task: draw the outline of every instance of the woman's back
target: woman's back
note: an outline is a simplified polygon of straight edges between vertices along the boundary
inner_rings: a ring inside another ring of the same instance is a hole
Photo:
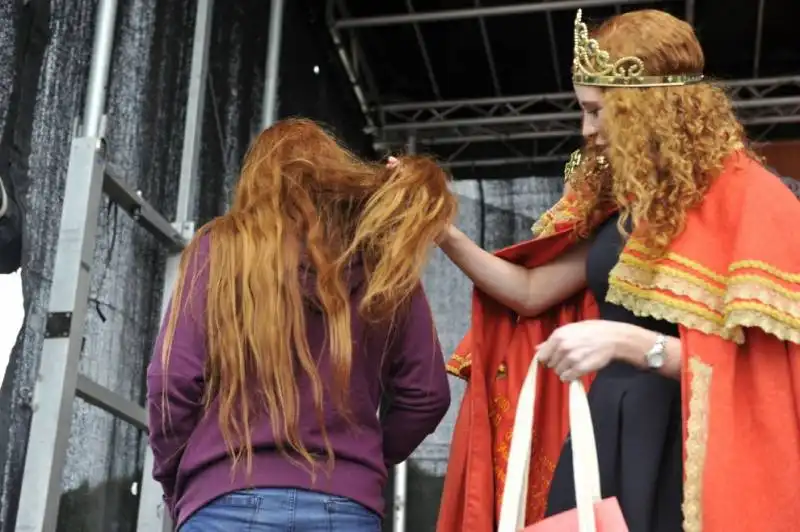
[[[292,119],[263,132],[247,156],[231,210],[203,227],[184,253],[172,305],[162,327],[149,373],[148,399],[151,416],[151,441],[156,459],[155,476],[164,486],[170,507],[179,523],[210,509],[218,497],[250,488],[310,490],[350,500],[377,516],[383,511],[382,495],[387,466],[404,460],[437,425],[449,405],[449,392],[432,317],[420,285],[420,275],[433,241],[455,214],[455,200],[447,188],[447,177],[431,160],[411,158],[394,170],[360,161],[312,122]],[[382,419],[377,418],[384,391],[390,392],[389,407]]]
[[[355,263],[348,277],[354,318],[352,322],[353,354],[350,382],[349,417],[336,411],[327,385],[323,397],[323,420],[317,418],[310,381],[302,371],[296,371],[299,406],[298,436],[308,451],[320,459],[314,478],[300,455],[286,456],[280,452],[266,412],[256,413],[249,420],[251,444],[254,451],[249,467],[251,476],[242,463],[231,478],[232,460],[218,420],[219,400],[213,400],[206,414],[196,420],[198,405],[203,405],[206,332],[202,328],[203,300],[209,277],[202,268],[189,270],[194,282],[173,338],[171,360],[167,373],[156,356],[150,369],[148,387],[152,408],[160,404],[163,393],[169,394],[169,429],[150,439],[156,456],[170,456],[178,452],[174,445],[185,432],[188,436],[179,462],[157,461],[154,474],[162,483],[173,482],[172,494],[176,517],[180,523],[220,495],[252,487],[292,487],[323,492],[355,500],[380,515],[383,511],[382,491],[387,477],[387,468],[404,460],[437,425],[449,406],[450,394],[430,309],[421,288],[415,292],[394,324],[369,324],[356,311],[365,287],[363,264]],[[327,343],[325,316],[310,297],[305,309],[307,340],[323,382],[332,383],[331,361]],[[195,264],[203,265],[213,240],[208,238],[201,242]],[[335,456],[332,469],[328,470],[325,458],[326,448],[323,426]],[[391,404],[381,420],[376,415],[385,392],[391,393]],[[312,275],[304,275],[304,286],[311,291],[315,280]],[[248,388],[251,404],[257,401],[258,386]],[[160,352],[164,339],[163,331],[156,344],[156,353]],[[161,418],[160,412],[150,412],[152,417]],[[164,379],[169,378],[169,389],[164,387]]]

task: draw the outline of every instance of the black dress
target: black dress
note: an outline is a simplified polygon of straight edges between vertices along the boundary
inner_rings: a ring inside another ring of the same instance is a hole
[[[616,361],[600,371],[590,389],[588,396],[592,414],[597,446],[603,498],[617,496],[631,532],[682,532],[682,440],[680,382]],[[677,326],[667,322],[638,317],[622,307],[605,302],[610,271],[617,262],[623,246],[615,217],[598,228],[587,259],[587,284],[599,303],[601,319],[634,324],[667,335],[678,336]],[[551,486],[548,503],[547,516],[575,508],[571,444],[568,438],[562,451]]]

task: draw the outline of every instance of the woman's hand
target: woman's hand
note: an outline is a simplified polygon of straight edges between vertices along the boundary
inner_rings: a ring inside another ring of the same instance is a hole
[[[570,381],[600,370],[617,357],[621,349],[620,341],[628,335],[631,325],[622,323],[602,320],[589,320],[566,325],[555,330],[545,342],[536,347],[536,360],[555,371],[563,381]]]
[[[653,331],[630,324],[603,320],[590,320],[562,326],[552,333],[548,340],[536,347],[536,360],[551,368],[565,381],[570,381],[600,370],[613,361],[621,361],[641,369],[649,369],[645,355],[654,347],[660,335]],[[680,338],[667,336],[665,347],[665,361],[657,370],[661,375],[674,379],[680,379],[682,351]]]
[[[458,231],[453,225],[448,225],[442,232],[434,241],[437,246],[441,246],[445,242],[452,238]],[[397,167],[400,161],[394,156],[389,156],[386,163],[386,168],[393,169]]]

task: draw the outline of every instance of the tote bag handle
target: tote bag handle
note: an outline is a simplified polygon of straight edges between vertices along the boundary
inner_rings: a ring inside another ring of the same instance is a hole
[[[520,393],[516,411],[507,467],[505,487],[502,497],[498,532],[517,532],[525,527],[527,492],[532,446],[532,430],[534,419],[536,392],[539,363],[534,358],[529,368]],[[580,379],[569,383],[569,418],[571,435],[575,491],[579,528],[579,532],[596,532],[594,505],[601,501],[599,470],[593,426],[588,401],[584,387]]]

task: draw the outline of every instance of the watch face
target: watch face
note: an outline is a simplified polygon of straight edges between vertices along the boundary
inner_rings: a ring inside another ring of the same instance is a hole
[[[665,355],[663,351],[661,352],[650,353],[647,360],[648,364],[651,368],[657,369],[662,367],[665,361]]]

